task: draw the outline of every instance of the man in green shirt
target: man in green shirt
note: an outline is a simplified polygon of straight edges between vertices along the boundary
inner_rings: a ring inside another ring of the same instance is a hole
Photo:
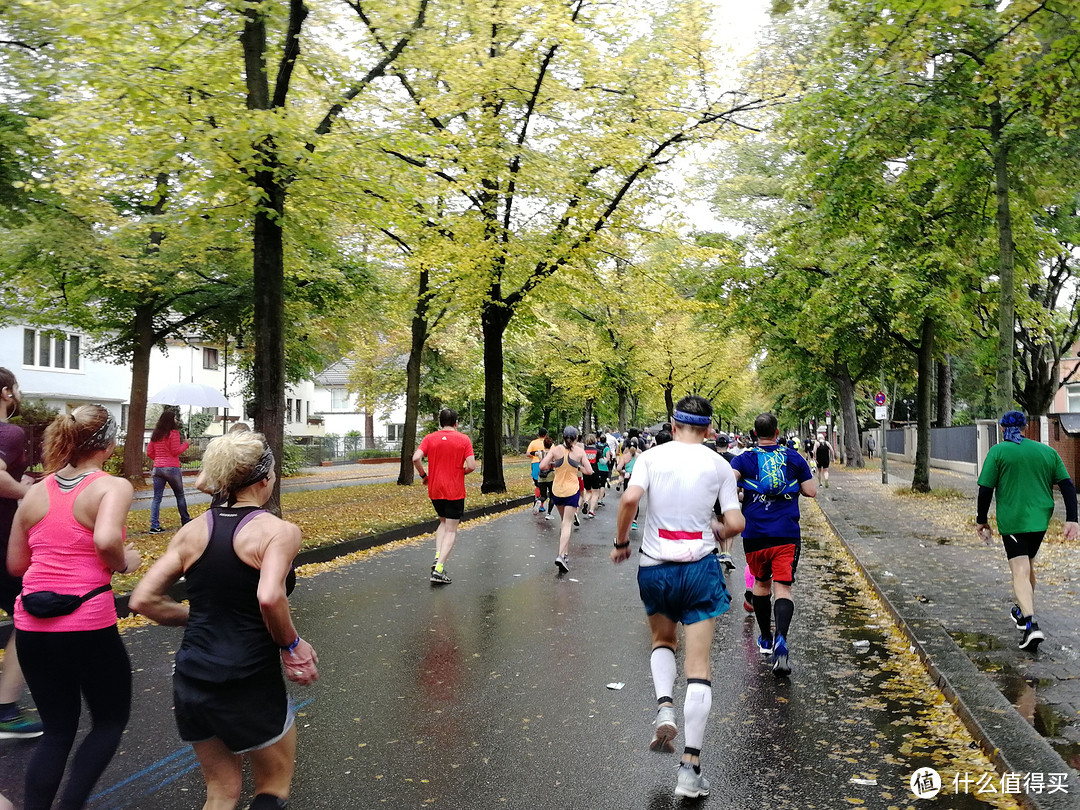
[[[1027,420],[1020,411],[1009,411],[1001,419],[1004,440],[991,447],[978,480],[977,534],[988,545],[993,537],[987,518],[992,497],[997,493],[997,522],[1011,571],[1013,590],[1017,601],[1011,612],[1016,628],[1024,631],[1018,648],[1034,652],[1046,637],[1034,617],[1035,558],[1048,527],[1054,508],[1052,487],[1055,483],[1061,491],[1066,511],[1065,538],[1068,542],[1080,535],[1077,514],[1077,491],[1057,451],[1039,442],[1026,439],[1021,435]]]

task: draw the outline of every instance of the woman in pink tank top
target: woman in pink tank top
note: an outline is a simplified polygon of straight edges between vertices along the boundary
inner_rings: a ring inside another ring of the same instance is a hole
[[[83,696],[90,710],[92,727],[76,753],[61,801],[61,807],[82,807],[115,752],[129,717],[131,696],[131,671],[128,657],[117,630],[115,604],[108,586],[113,572],[135,571],[141,558],[131,545],[124,546],[124,523],[134,495],[130,482],[106,474],[101,468],[115,446],[116,422],[101,405],[86,405],[55,419],[45,431],[45,478],[30,489],[16,512],[6,562],[12,574],[23,577],[23,590],[15,604],[15,630],[21,665],[45,729],[26,771],[25,809],[51,808],[77,732]],[[68,614],[47,618],[31,615],[24,603],[28,594],[45,591],[88,598]],[[93,665],[71,666],[71,661],[93,662]]]

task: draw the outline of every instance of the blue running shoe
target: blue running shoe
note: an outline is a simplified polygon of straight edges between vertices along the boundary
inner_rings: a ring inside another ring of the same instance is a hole
[[[788,677],[791,672],[791,668],[789,664],[789,652],[787,647],[785,638],[782,636],[777,636],[774,643],[772,671],[778,677]]]
[[[760,635],[757,642],[757,643],[760,654],[767,656],[772,654],[773,644],[773,638],[766,639]]]

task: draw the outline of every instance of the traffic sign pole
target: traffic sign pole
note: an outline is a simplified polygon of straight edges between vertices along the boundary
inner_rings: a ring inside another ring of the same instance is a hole
[[[886,485],[889,483],[888,476],[888,459],[887,432],[886,428],[888,419],[886,413],[886,419],[880,422],[880,433],[881,437],[880,444],[881,453],[880,455],[881,461],[882,483]],[[885,379],[882,371],[881,378],[881,390],[878,397],[882,400],[878,405],[886,406],[886,398],[884,393],[885,387]]]

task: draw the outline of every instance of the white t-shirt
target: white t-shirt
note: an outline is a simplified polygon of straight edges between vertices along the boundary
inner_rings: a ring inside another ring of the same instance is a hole
[[[658,561],[692,562],[703,558],[714,551],[716,543],[711,527],[714,505],[718,499],[723,512],[740,509],[735,475],[727,461],[714,451],[702,445],[672,441],[653,448],[638,456],[629,484],[643,489],[648,496],[648,505],[643,534],[641,564],[648,565]]]

